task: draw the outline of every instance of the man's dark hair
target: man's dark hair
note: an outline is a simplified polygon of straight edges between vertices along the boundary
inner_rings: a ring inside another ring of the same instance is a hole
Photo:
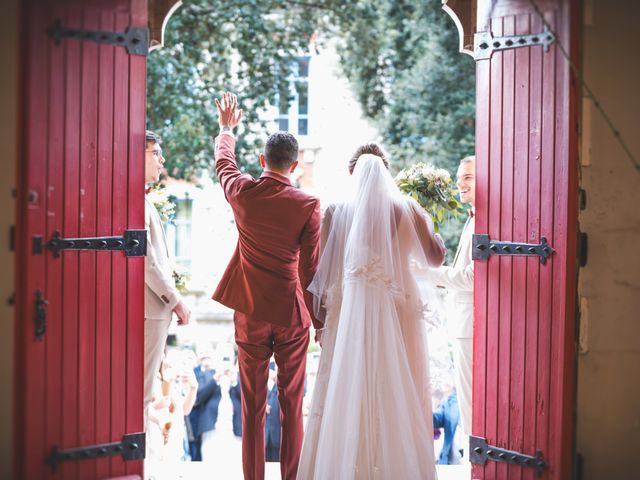
[[[290,167],[298,158],[298,143],[295,137],[291,134],[287,132],[277,132],[269,136],[266,143],[264,151],[265,161],[269,167],[279,170],[284,170]]]
[[[145,135],[145,143],[151,143],[151,142],[159,144],[161,143],[161,136],[149,130],[146,130]]]

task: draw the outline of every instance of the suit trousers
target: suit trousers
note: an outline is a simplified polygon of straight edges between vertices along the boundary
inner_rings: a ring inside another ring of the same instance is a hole
[[[160,368],[162,358],[165,348],[169,326],[172,319],[159,319],[145,318],[144,323],[144,426],[146,431],[148,418],[148,409],[153,396],[153,385]]]
[[[455,338],[453,341],[453,354],[455,381],[461,422],[465,435],[471,435],[472,417],[472,373],[473,351],[473,338]]]
[[[263,480],[265,467],[265,423],[269,361],[273,353],[278,368],[277,379],[282,429],[280,455],[281,479],[292,480],[296,478],[303,438],[303,427],[302,408],[306,367],[306,355],[309,342],[309,328],[304,326],[280,327],[236,311],[234,318],[235,326],[235,337],[238,349],[242,402],[242,455],[244,476],[246,480]]]

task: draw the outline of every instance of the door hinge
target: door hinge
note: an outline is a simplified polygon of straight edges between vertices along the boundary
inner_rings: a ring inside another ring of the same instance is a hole
[[[577,248],[578,258],[579,265],[581,268],[586,266],[588,257],[588,235],[583,232],[579,232],[578,239],[578,244]]]
[[[56,471],[58,464],[62,462],[101,458],[120,455],[125,461],[134,460],[141,460],[145,458],[145,432],[130,434],[125,434],[120,442],[101,444],[64,450],[58,450],[58,446],[54,446],[50,454],[45,461],[51,468],[52,473]]]
[[[11,251],[15,251],[15,225],[11,225],[9,229],[9,250]]]
[[[493,37],[490,31],[484,32],[479,32],[474,35],[474,60],[489,59],[494,51],[500,51],[523,47],[541,45],[544,47],[544,51],[548,52],[550,45],[556,40],[554,35],[545,24],[543,32],[538,34],[518,35]]]
[[[479,234],[474,234],[472,238],[472,258],[475,260],[487,260],[491,255],[512,256],[540,256],[540,264],[545,264],[548,257],[554,253],[554,249],[546,243],[546,237],[541,237],[541,244],[532,244],[508,242],[490,240],[489,235]]]
[[[123,250],[126,256],[146,256],[147,241],[146,230],[125,230],[124,236],[96,237],[74,238],[61,238],[59,231],[55,231],[50,240],[46,243],[46,247],[51,251],[56,258],[60,256],[60,252],[64,250]]]
[[[44,299],[42,291],[38,289],[35,294],[36,297],[35,304],[34,320],[35,326],[35,339],[38,341],[42,341],[46,332],[46,306],[48,305],[48,301]]]
[[[536,476],[540,476],[549,466],[543,459],[541,451],[536,451],[536,455],[532,456],[513,451],[500,448],[487,444],[486,439],[481,437],[469,436],[470,456],[469,462],[479,465],[484,465],[488,460],[534,468],[536,471]]]
[[[123,32],[100,31],[68,28],[63,26],[60,20],[56,20],[48,29],[48,33],[55,41],[56,45],[59,45],[63,39],[69,38],[84,41],[90,41],[98,43],[125,47],[129,54],[147,56],[149,47],[149,30],[145,27],[134,27],[130,26]]]

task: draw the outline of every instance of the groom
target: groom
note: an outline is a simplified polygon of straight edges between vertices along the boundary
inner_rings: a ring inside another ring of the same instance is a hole
[[[265,447],[264,440],[269,360],[273,353],[278,367],[277,383],[282,423],[280,458],[282,479],[292,479],[296,477],[303,437],[302,409],[307,349],[309,342],[309,327],[313,321],[317,329],[323,326],[309,314],[313,311],[311,294],[306,291],[315,273],[318,264],[320,213],[319,200],[304,193],[291,185],[290,175],[297,166],[298,143],[291,134],[279,131],[268,138],[260,162],[264,172],[258,180],[240,172],[235,162],[235,138],[231,130],[241,122],[242,110],[238,110],[236,96],[226,92],[220,101],[216,99],[221,134],[216,138],[216,172],[228,202],[232,207],[239,235],[236,250],[212,298],[234,310],[235,337],[238,347],[242,400],[242,452],[244,477],[250,480],[264,478]]]

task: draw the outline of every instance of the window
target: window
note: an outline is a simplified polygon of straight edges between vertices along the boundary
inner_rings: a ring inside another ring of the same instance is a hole
[[[278,130],[287,131],[296,135],[303,136],[309,134],[309,121],[308,117],[309,107],[309,87],[308,83],[309,71],[310,57],[300,57],[296,61],[292,68],[287,91],[278,92],[275,103],[278,105],[278,113],[275,123]]]
[[[167,237],[168,246],[174,257],[177,264],[188,270],[191,266],[192,262],[191,254],[192,250],[191,245],[192,221],[192,214],[193,200],[187,197],[172,199],[175,203],[175,215],[173,221],[165,225],[165,229]]]

